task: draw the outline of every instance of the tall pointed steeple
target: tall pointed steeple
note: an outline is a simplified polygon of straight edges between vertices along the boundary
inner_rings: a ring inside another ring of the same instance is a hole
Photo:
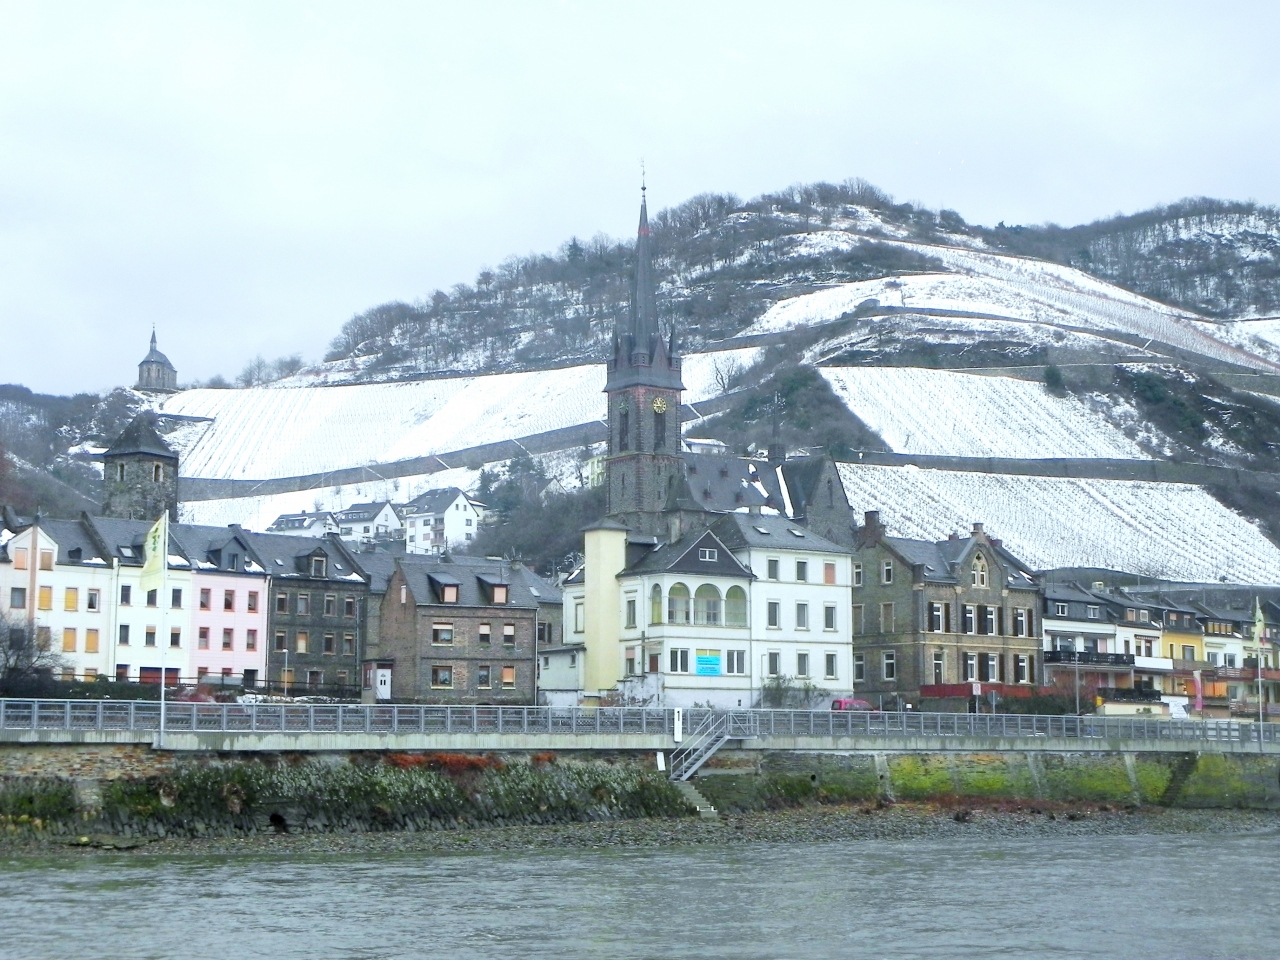
[[[643,351],[652,356],[660,336],[656,304],[656,295],[653,273],[650,231],[647,214],[646,188],[642,184],[642,198],[636,248],[636,256],[631,307],[631,332],[634,337],[634,349]]]

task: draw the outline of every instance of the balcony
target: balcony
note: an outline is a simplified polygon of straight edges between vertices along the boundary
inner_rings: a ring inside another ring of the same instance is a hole
[[[1139,670],[1148,671],[1171,672],[1174,667],[1173,660],[1168,658],[1143,656],[1134,656],[1133,661],[1135,668]]]
[[[1044,652],[1044,663],[1049,664],[1078,664],[1082,666],[1109,667],[1129,669],[1134,666],[1135,658],[1134,654],[1104,653],[1098,653],[1083,651],[1056,650]]]
[[[1097,696],[1107,702],[1150,703],[1157,703],[1161,702],[1162,691],[1151,688],[1111,688],[1099,687],[1096,691]]]

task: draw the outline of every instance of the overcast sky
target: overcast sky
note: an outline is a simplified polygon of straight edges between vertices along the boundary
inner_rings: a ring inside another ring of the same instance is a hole
[[[553,250],[571,235],[632,234],[642,156],[655,208],[710,190],[752,196],[793,183],[861,176],[901,199],[954,208],[974,223],[1081,222],[1195,194],[1279,204],[1280,4],[994,3],[676,3],[346,4],[0,3],[0,380],[60,394],[132,383],[153,324],[182,381],[237,373],[253,354],[319,357],[344,320],[369,306],[464,282],[513,253]]]

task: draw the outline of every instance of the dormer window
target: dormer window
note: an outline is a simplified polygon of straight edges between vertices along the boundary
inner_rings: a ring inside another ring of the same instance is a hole
[[[1146,623],[1150,621],[1149,611],[1145,610],[1141,610],[1138,614],[1139,623],[1140,622]]]
[[[988,585],[988,569],[987,562],[980,554],[973,562],[971,569],[971,582],[972,586],[985,589]]]
[[[1087,615],[1088,619],[1093,619],[1095,620],[1100,618],[1100,607],[1096,605],[1089,605],[1087,608]]]
[[[713,562],[718,560],[718,550],[714,548],[699,548],[699,560],[704,561]]]
[[[454,584],[446,584],[441,587],[442,603],[456,604],[458,601],[458,585]]]
[[[228,569],[233,570],[239,570],[239,555],[235,553],[231,553],[229,556],[228,565]]]
[[[327,558],[323,557],[312,557],[310,564],[311,577],[322,578],[326,576]]]
[[[495,604],[508,604],[508,586],[503,584],[497,584],[492,586],[492,602]]]

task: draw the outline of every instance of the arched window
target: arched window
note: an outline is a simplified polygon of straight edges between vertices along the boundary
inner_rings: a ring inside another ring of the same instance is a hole
[[[747,627],[747,596],[745,590],[739,586],[733,586],[725,593],[725,625],[732,627]]]
[[[662,587],[658,584],[654,584],[651,590],[650,597],[650,625],[657,625],[663,623],[662,612]]]
[[[666,437],[666,411],[654,411],[654,443],[653,448],[655,451],[664,449]]]
[[[629,411],[626,407],[622,407],[619,413],[619,452],[623,452],[629,450]]]
[[[971,569],[971,580],[972,586],[984,588],[988,586],[988,568],[987,563],[981,555],[978,555],[973,562]]]
[[[717,625],[722,624],[721,609],[721,594],[716,587],[710,584],[703,584],[697,588],[694,599],[694,624]]]
[[[686,624],[690,622],[690,594],[687,586],[682,583],[672,585],[668,593],[668,623],[677,624]]]

